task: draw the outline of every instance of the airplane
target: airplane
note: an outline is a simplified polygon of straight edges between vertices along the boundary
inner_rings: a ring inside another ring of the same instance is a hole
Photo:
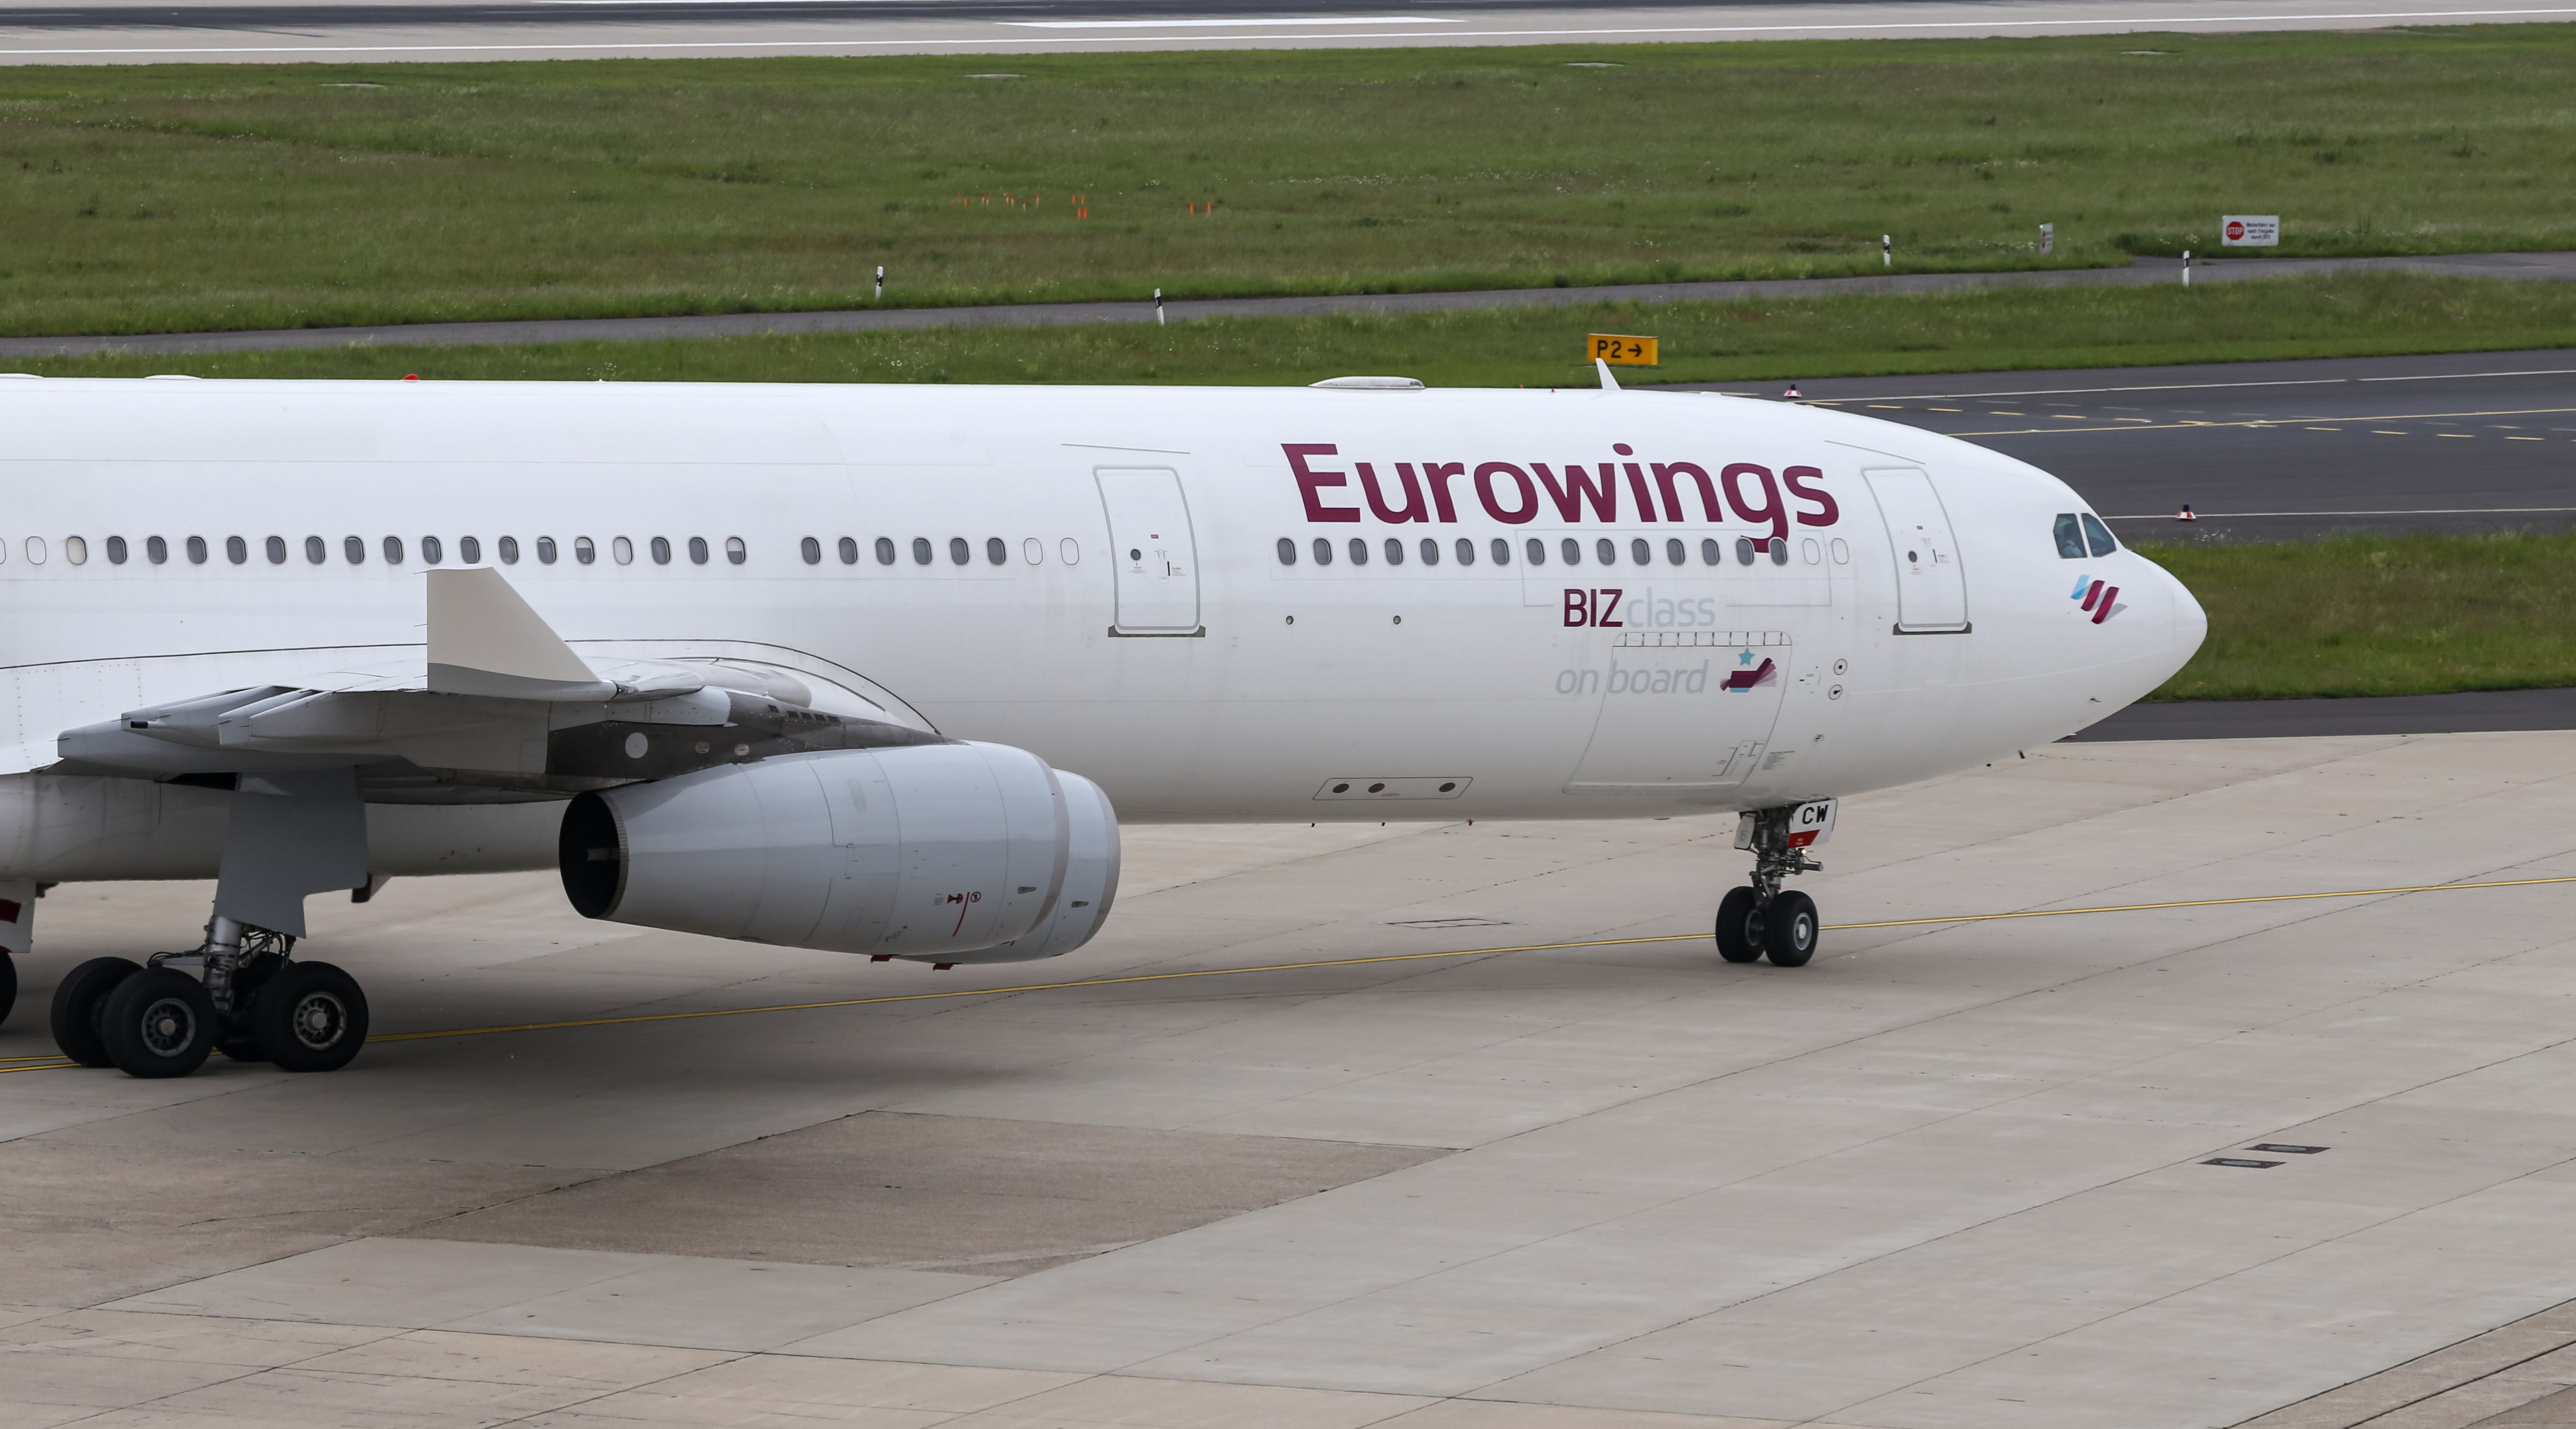
[[[193,947],[83,962],[56,985],[50,1029],[67,1058],[148,1078],[189,1074],[215,1052],[299,1072],[344,1067],[368,1038],[368,1002],[348,972],[299,954],[308,896],[343,891],[363,903],[392,878],[554,868],[578,913],[630,925],[947,967],[1063,956],[1109,917],[1119,878],[1119,821],[1582,819],[1733,812],[1751,874],[1717,901],[1712,941],[1725,962],[1806,965],[1819,942],[1815,901],[1784,882],[1814,868],[1841,799],[1987,762],[2082,729],[2157,687],[2194,654],[2207,629],[2199,603],[2045,471],[1957,440],[1837,411],[1726,396],[1618,390],[1605,366],[1599,390],[1433,390],[1407,378],[1351,377],[1287,389],[0,378],[0,647],[13,723],[0,762],[0,948],[27,953],[42,892],[66,880],[213,879],[210,919]]]

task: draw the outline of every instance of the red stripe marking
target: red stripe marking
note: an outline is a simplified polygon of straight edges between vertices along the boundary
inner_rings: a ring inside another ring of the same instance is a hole
[[[2114,601],[2118,592],[2118,587],[2110,587],[2103,595],[2093,617],[2093,623],[2100,624],[2112,613]]]
[[[2082,602],[2081,609],[2088,611],[2093,610],[2105,587],[2105,582],[2096,579],[2088,590]]]

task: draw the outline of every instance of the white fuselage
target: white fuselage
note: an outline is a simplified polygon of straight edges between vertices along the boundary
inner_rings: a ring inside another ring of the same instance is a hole
[[[1600,817],[1762,807],[1909,782],[2061,737],[2140,697],[2190,657],[2205,626],[2188,592],[2136,554],[2061,556],[2051,523],[2085,505],[2054,477],[1959,441],[1837,413],[1703,395],[1595,392],[36,380],[0,380],[0,662],[10,680],[0,875],[36,879],[207,874],[181,846],[136,832],[202,793],[46,775],[59,733],[143,706],[251,685],[311,683],[418,651],[431,538],[441,565],[490,564],[585,656],[739,660],[795,672],[843,704],[957,737],[1017,745],[1102,784],[1125,819]],[[440,829],[422,868],[543,865],[545,805],[465,803],[414,811]],[[2098,621],[2078,577],[2118,592]]]

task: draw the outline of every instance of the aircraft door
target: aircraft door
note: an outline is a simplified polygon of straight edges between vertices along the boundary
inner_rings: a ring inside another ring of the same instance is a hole
[[[1926,472],[1909,467],[1863,471],[1881,513],[1891,543],[1898,593],[1898,633],[1961,633],[1970,629],[1965,585],[1958,547],[1939,496]]]
[[[1111,632],[1118,635],[1183,636],[1201,634],[1199,581],[1193,534],[1186,501],[1177,472],[1168,468],[1102,467],[1094,470],[1106,513],[1114,558],[1116,614]]]
[[[1726,788],[1743,783],[1762,761],[1780,711],[1793,650],[1790,632],[1775,630],[1646,630],[1624,631],[1609,648],[1606,670],[1575,672],[1585,680],[1599,676],[1602,702],[1591,739],[1567,787],[1568,793],[1644,793]]]

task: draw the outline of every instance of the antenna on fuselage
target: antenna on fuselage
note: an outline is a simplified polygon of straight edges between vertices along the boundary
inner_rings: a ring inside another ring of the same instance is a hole
[[[1621,390],[1606,361],[1596,357],[1595,364],[1600,376],[1602,390],[1615,392]]]

